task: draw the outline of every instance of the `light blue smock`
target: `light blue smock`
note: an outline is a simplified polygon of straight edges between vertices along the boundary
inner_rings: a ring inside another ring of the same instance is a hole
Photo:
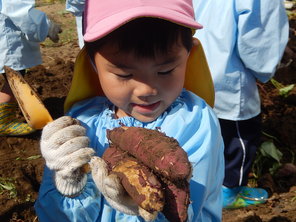
[[[84,9],[85,5],[85,0],[66,0],[66,10],[72,13],[73,15],[78,16],[82,16],[83,14]]]
[[[282,57],[286,45],[288,40],[288,21],[285,9],[282,0],[193,0],[195,14],[196,20],[204,26],[204,28],[196,31],[195,35],[202,43],[213,79],[215,87],[215,110],[219,118],[230,120],[244,120],[252,118],[260,113],[260,99],[256,83],[257,79],[262,82],[266,82],[274,75],[277,65]]]
[[[34,8],[35,4],[35,0],[18,1],[20,0],[0,0],[0,69],[0,73],[4,73],[4,65],[14,69],[15,70],[20,70],[32,67],[41,64],[42,60],[39,43],[45,40],[48,34],[48,29],[49,25],[47,17],[45,13]]]
[[[108,141],[106,138],[106,130],[121,126],[121,125],[142,127],[150,129],[154,129],[158,128],[168,136],[176,138],[188,155],[193,167],[193,175],[190,182],[190,196],[191,202],[188,212],[190,221],[212,222],[221,221],[222,209],[222,183],[224,175],[224,170],[223,143],[217,118],[213,111],[201,98],[190,92],[183,90],[180,96],[162,115],[153,122],[145,123],[138,121],[132,117],[114,118],[114,106],[104,97],[95,97],[78,103],[70,110],[69,115],[80,120],[87,129],[87,134],[91,141],[90,146],[95,149],[96,155],[101,156],[108,145]],[[79,221],[100,222],[123,221],[130,222],[143,221],[142,217],[127,215],[115,210],[109,206],[102,195],[97,189],[90,175],[88,175],[88,180],[87,184],[80,195],[74,198],[65,197],[57,191],[54,184],[52,172],[46,168],[44,174],[38,198],[35,204],[35,208],[40,222],[70,221],[72,222]],[[162,222],[166,221],[163,214],[159,213],[156,221]]]

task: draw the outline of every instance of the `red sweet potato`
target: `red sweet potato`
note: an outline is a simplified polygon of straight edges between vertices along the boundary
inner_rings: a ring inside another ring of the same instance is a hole
[[[162,211],[166,218],[171,222],[183,222],[187,221],[188,214],[187,210],[190,202],[189,187],[189,183],[185,180],[181,180],[177,182],[172,182],[166,179],[167,178],[162,178],[161,180],[163,184],[165,199],[165,203],[163,211]]]
[[[159,131],[135,127],[121,127],[107,131],[107,136],[110,142],[110,147],[105,152],[103,157],[110,165],[112,171],[116,171],[117,175],[121,176],[123,185],[127,191],[139,205],[145,209],[156,212],[156,208],[150,208],[143,205],[144,200],[153,199],[147,203],[151,207],[153,202],[160,203],[159,198],[160,194],[155,195],[156,192],[146,189],[142,189],[144,184],[148,183],[151,187],[155,186],[155,177],[149,176],[149,171],[152,175],[154,173],[161,182],[161,189],[164,193],[164,204],[163,209],[157,211],[162,211],[168,220],[172,222],[185,222],[188,216],[187,213],[188,206],[190,202],[189,181],[191,174],[191,165],[188,159],[187,153],[181,148],[176,140],[167,136]],[[138,166],[136,170],[128,172],[130,167]],[[143,171],[147,176],[143,177],[138,175]],[[141,181],[139,186],[135,184],[134,180]],[[137,186],[141,188],[140,193],[136,188]],[[159,189],[158,181],[157,183],[157,189]],[[137,160],[137,164],[134,164]]]
[[[152,169],[155,172],[167,178],[171,181],[176,181],[185,179],[188,180],[191,175],[191,165],[188,159],[187,153],[180,147],[178,141],[165,135],[165,134],[160,132],[156,130],[152,130],[138,127],[121,127],[111,130],[107,131],[107,136],[111,143],[123,150],[127,152],[145,165]]]

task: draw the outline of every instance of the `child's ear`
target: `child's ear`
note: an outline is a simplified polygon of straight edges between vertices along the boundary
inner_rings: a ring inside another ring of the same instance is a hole
[[[193,57],[192,54],[196,53],[194,52],[200,43],[199,40],[194,37],[192,39],[192,46],[189,52],[188,51],[189,56],[188,59],[190,59],[190,57]]]
[[[199,45],[200,43],[198,39],[194,38],[193,39],[193,47],[195,47]]]

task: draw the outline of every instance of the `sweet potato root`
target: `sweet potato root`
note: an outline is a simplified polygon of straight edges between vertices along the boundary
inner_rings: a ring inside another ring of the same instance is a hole
[[[107,134],[108,139],[115,145],[128,153],[156,172],[167,178],[171,181],[176,181],[185,179],[189,179],[191,175],[191,165],[188,159],[187,153],[180,147],[177,141],[173,138],[168,137],[164,134],[156,130],[151,130],[143,128],[135,127],[120,127],[108,131]]]
[[[110,170],[120,176],[123,185],[127,191],[139,206],[150,212],[162,211],[168,220],[172,222],[185,222],[187,219],[187,210],[190,202],[189,185],[189,179],[191,175],[191,165],[188,159],[187,153],[179,146],[177,140],[173,139],[158,131],[135,127],[121,127],[107,131],[107,136],[110,142],[110,146],[105,152],[103,157],[110,165]],[[159,182],[154,180],[161,180],[161,189]],[[143,188],[148,184],[149,189]],[[160,190],[165,193],[160,194]],[[153,206],[157,203],[158,207]],[[150,188],[156,188],[156,191]]]
[[[136,203],[142,208],[150,213],[162,211],[164,204],[164,196],[161,184],[157,178],[152,172],[149,168],[141,164],[134,158],[114,146],[110,146],[103,154],[103,158],[107,163],[111,169],[111,173],[115,173],[120,179],[123,186],[127,192]]]
[[[171,222],[183,222],[187,221],[188,214],[187,211],[190,202],[189,189],[189,185],[188,181],[184,180],[180,180],[178,183],[169,181],[165,178],[162,178],[161,180],[163,184],[165,199],[165,203],[163,211],[162,211],[166,218]]]

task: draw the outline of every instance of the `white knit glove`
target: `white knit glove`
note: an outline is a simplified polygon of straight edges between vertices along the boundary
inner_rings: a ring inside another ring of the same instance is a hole
[[[42,132],[41,139],[41,152],[46,162],[48,168],[54,171],[54,180],[57,190],[62,194],[66,196],[75,196],[82,190],[86,183],[87,177],[86,173],[82,169],[83,166],[90,161],[91,157],[94,153],[93,149],[89,148],[89,140],[86,134],[86,129],[78,123],[79,121],[68,116],[64,116],[45,126]]]
[[[62,31],[61,26],[58,24],[50,20],[49,19],[49,24],[48,35],[47,35],[50,39],[52,41],[55,43],[57,43],[59,40],[59,35]]]
[[[93,179],[97,187],[104,196],[107,201],[111,207],[123,213],[131,215],[139,215],[146,221],[152,221],[156,219],[157,213],[150,213],[145,210],[137,205],[131,198],[127,193],[123,187],[118,177],[114,174],[109,175],[107,165],[105,161],[99,157],[95,156],[91,158],[90,165]]]
[[[107,165],[105,161],[99,157],[94,156],[91,159],[90,165],[93,179],[95,183],[98,188],[110,205],[111,207],[126,214],[133,215],[139,215],[139,210],[137,205],[130,197],[126,192],[121,183],[118,177],[114,174],[108,175],[108,170]]]

